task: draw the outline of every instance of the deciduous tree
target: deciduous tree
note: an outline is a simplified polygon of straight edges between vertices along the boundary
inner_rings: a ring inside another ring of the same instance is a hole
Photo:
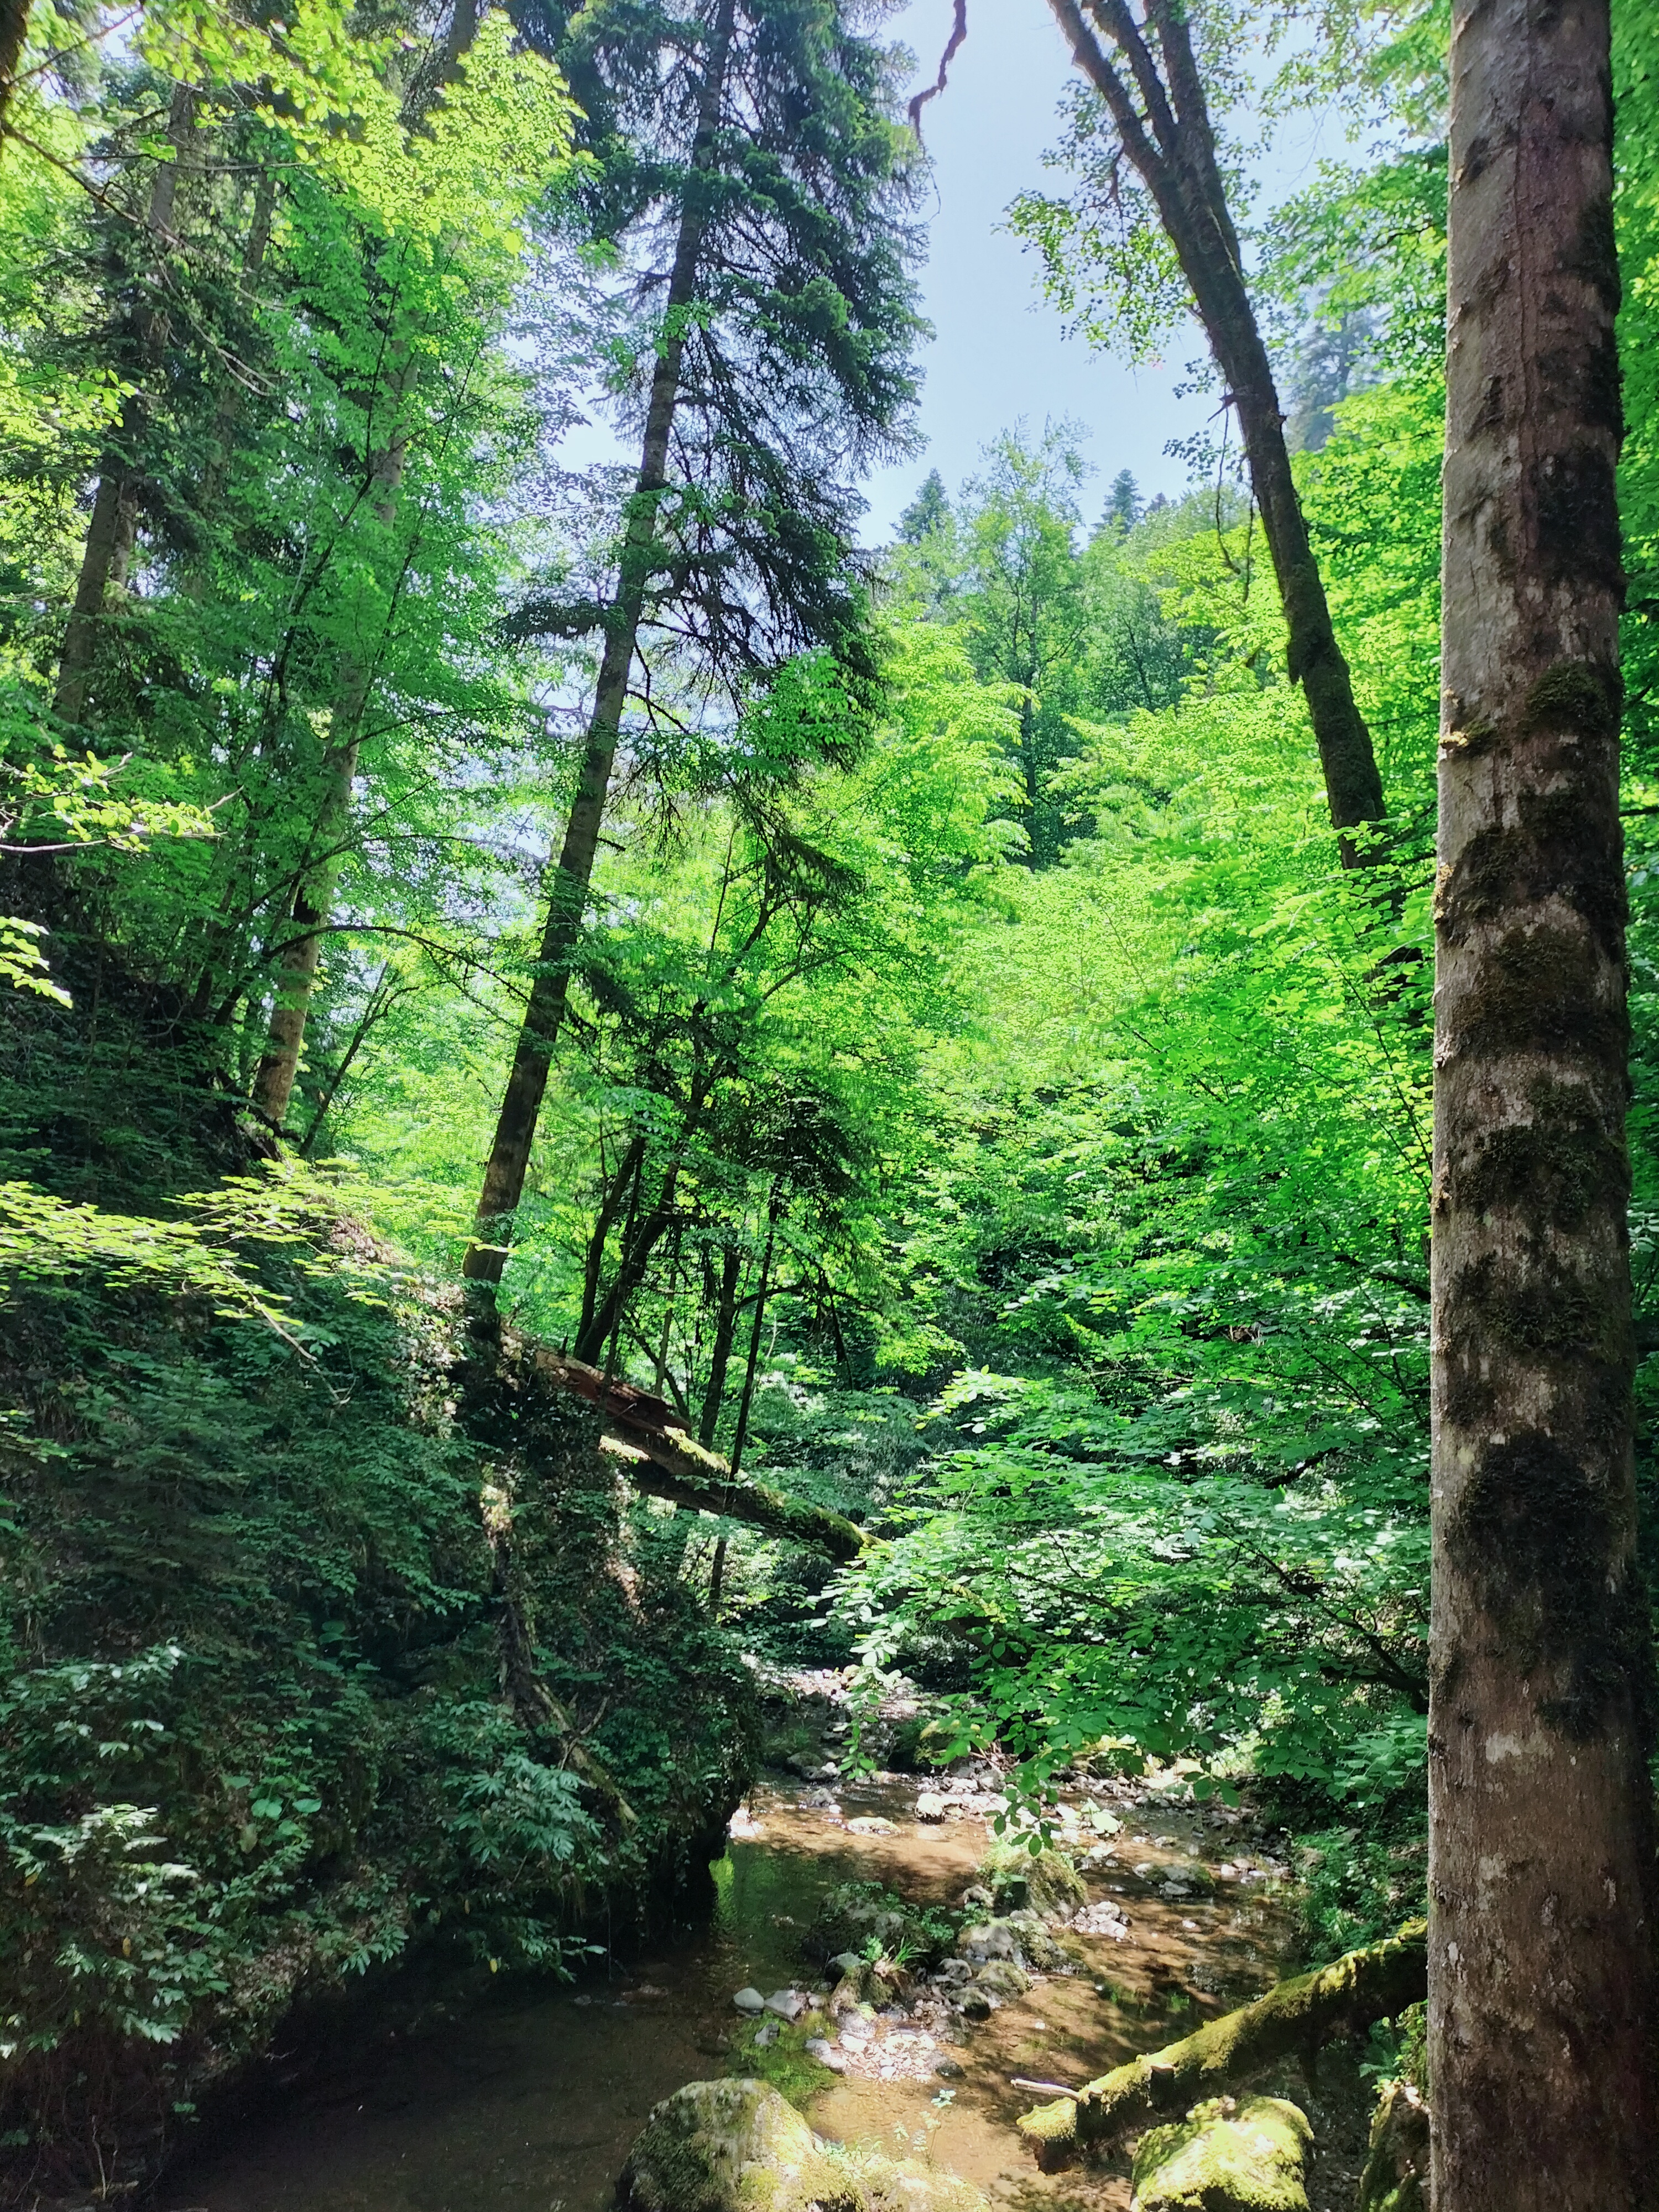
[[[1434,1401],[1431,1760],[1430,2065],[1439,2212],[1634,2212],[1659,2202],[1659,2082],[1655,2053],[1652,1620],[1635,1558],[1627,1146],[1626,894],[1619,816],[1621,562],[1614,480],[1620,437],[1607,0],[1459,0],[1453,14],[1449,343],[1432,1234]]]

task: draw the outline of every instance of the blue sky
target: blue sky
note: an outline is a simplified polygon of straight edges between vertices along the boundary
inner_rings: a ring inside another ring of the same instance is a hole
[[[1164,363],[1132,369],[1063,334],[1060,318],[1041,300],[1035,257],[1000,228],[1006,209],[1020,191],[1045,185],[1042,155],[1057,139],[1056,106],[1069,78],[1069,60],[1046,0],[969,0],[969,37],[953,62],[948,89],[922,111],[933,183],[921,210],[930,234],[923,307],[938,335],[921,356],[925,377],[920,421],[928,442],[921,457],[884,469],[867,483],[866,541],[884,542],[928,467],[938,466],[951,492],[975,466],[984,444],[1022,416],[1036,430],[1046,417],[1073,416],[1091,432],[1084,450],[1097,475],[1085,492],[1085,513],[1091,517],[1116,471],[1129,466],[1147,494],[1184,488],[1185,465],[1163,453],[1166,441],[1200,428],[1214,400],[1176,398],[1183,364],[1202,349],[1195,330],[1175,337]],[[884,27],[917,55],[918,81],[931,81],[951,23],[951,0],[912,0]]]
[[[1214,398],[1176,397],[1186,365],[1206,350],[1200,333],[1190,324],[1171,337],[1164,360],[1133,369],[1064,334],[1060,316],[1042,300],[1036,258],[1002,228],[1006,209],[1023,189],[1065,186],[1043,167],[1042,153],[1058,139],[1057,106],[1070,79],[1070,61],[1046,0],[969,0],[968,40],[955,58],[947,90],[927,106],[922,119],[933,173],[918,212],[929,236],[921,303],[937,335],[923,348],[919,453],[877,471],[866,484],[865,542],[884,544],[929,468],[939,468],[951,494],[977,468],[986,443],[1022,419],[1036,433],[1046,418],[1072,417],[1087,432],[1082,448],[1095,473],[1082,496],[1085,520],[1095,519],[1113,476],[1127,465],[1146,496],[1186,489],[1187,465],[1165,454],[1165,444],[1205,428]],[[1324,141],[1340,143],[1323,115],[1310,113],[1279,132],[1270,159],[1257,170],[1269,201],[1307,185]],[[915,53],[917,84],[932,82],[952,19],[952,0],[908,0],[882,25],[884,35]],[[566,466],[634,459],[632,441],[620,447],[608,425],[597,417],[568,431],[561,447]]]
[[[919,420],[928,443],[920,458],[884,469],[867,483],[866,542],[884,542],[928,467],[938,466],[951,492],[975,467],[985,443],[1022,416],[1036,430],[1046,417],[1073,416],[1091,432],[1084,449],[1097,474],[1085,492],[1084,514],[1091,520],[1114,474],[1130,467],[1146,495],[1185,489],[1186,465],[1164,454],[1165,443],[1203,428],[1214,398],[1175,397],[1185,364],[1205,350],[1195,326],[1175,334],[1163,362],[1133,369],[1063,335],[1060,317],[1041,300],[1035,258],[1000,228],[1006,209],[1023,189],[1063,185],[1042,167],[1042,153],[1058,139],[1057,106],[1070,76],[1070,61],[1046,0],[969,0],[968,40],[955,58],[947,90],[922,111],[933,186],[921,210],[931,236],[922,304],[938,334],[921,356],[926,378]],[[1328,118],[1311,112],[1280,132],[1261,177],[1269,200],[1306,185],[1322,150],[1340,150],[1340,132],[1327,131]],[[951,0],[912,0],[890,19],[885,33],[915,52],[918,82],[931,82],[951,23]]]

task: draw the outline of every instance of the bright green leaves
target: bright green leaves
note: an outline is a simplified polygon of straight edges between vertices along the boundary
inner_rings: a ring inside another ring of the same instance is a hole
[[[424,116],[410,112],[403,85],[410,63],[422,60],[397,33],[367,33],[339,0],[297,0],[282,21],[250,21],[205,0],[167,0],[146,10],[139,44],[146,59],[161,73],[201,87],[210,102],[221,87],[250,83],[260,88],[256,102],[307,167],[380,227],[414,238],[461,233],[474,249],[518,254],[518,223],[560,174],[573,143],[574,108],[559,72],[542,58],[515,50],[511,22],[501,10],[486,14],[453,81],[441,88]]]

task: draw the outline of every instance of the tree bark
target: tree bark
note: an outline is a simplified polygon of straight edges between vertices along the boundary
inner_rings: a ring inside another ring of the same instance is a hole
[[[680,1163],[677,1160],[670,1163],[656,1201],[644,1218],[630,1222],[623,1240],[616,1276],[574,1347],[578,1359],[597,1360],[619,1323],[630,1297],[644,1279],[647,1266],[659,1241],[673,1223]]]
[[[727,1247],[723,1254],[716,1309],[716,1322],[709,1373],[702,1403],[697,1440],[706,1449],[714,1449],[737,1325],[738,1297],[743,1258],[738,1248]]]
[[[1178,258],[1238,419],[1287,629],[1287,672],[1304,691],[1318,750],[1332,823],[1341,833],[1383,818],[1386,805],[1370,732],[1354,696],[1351,672],[1340,647],[1292,474],[1279,398],[1246,284],[1240,242],[1228,208],[1207,104],[1183,11],[1176,0],[1145,0],[1146,27],[1136,23],[1126,0],[1086,0],[1090,11],[1121,60],[1115,64],[1076,0],[1049,0],[1077,64],[1100,92],[1129,159],[1147,186]],[[1340,845],[1346,865],[1364,858],[1362,845],[1345,836]],[[1146,39],[1147,29],[1156,35],[1161,69]]]
[[[139,493],[143,474],[136,459],[149,413],[149,400],[142,388],[123,402],[119,438],[103,458],[76,591],[61,651],[53,702],[53,713],[63,721],[76,725],[85,719],[90,679],[103,633],[109,592],[125,585],[137,540]],[[191,87],[176,84],[169,107],[168,136],[174,158],[157,164],[146,211],[145,234],[164,256],[173,248],[179,173],[194,137],[196,96]],[[168,341],[169,319],[164,309],[153,306],[143,311],[137,319],[137,366],[141,380],[154,376]]]
[[[753,1320],[730,1462],[733,1479],[739,1474],[747,1437],[774,1254],[777,1212],[775,1194],[769,1215],[768,1236],[757,1288]],[[716,1541],[710,1581],[708,1608],[711,1618],[719,1619],[728,1540],[723,1533]]]
[[[734,1474],[740,1471],[750,1419],[774,1253],[778,1202],[775,1192],[769,1211],[768,1235],[755,1296],[755,1309],[730,1462]]]
[[[605,1251],[611,1231],[628,1190],[640,1175],[646,1150],[646,1137],[637,1133],[630,1141],[612,1179],[604,1192],[586,1255],[583,1302],[577,1330],[578,1345],[586,1337],[597,1310]]]
[[[1659,2126],[1656,2123],[1651,1620],[1636,1565],[1627,1203],[1626,893],[1618,809],[1621,566],[1613,474],[1620,441],[1607,0],[1457,0],[1453,14],[1449,349],[1432,1219],[1433,1547],[1430,1732],[1430,2081],[1437,2212],[1627,2212],[1659,2204]]]
[[[641,462],[623,538],[617,593],[607,615],[603,653],[580,773],[550,896],[535,974],[483,1177],[473,1241],[464,1258],[463,1274],[490,1296],[502,1275],[510,1219],[522,1195],[536,1126],[567,1001],[570,964],[586,906],[653,562],[659,495],[666,487],[669,443],[678,398],[686,313],[695,299],[708,210],[705,183],[713,170],[734,18],[734,0],[721,0],[706,66],[659,348],[648,400]]]
[[[505,1352],[515,1355],[528,1350],[528,1364],[548,1388],[571,1392],[598,1407],[617,1435],[605,1447],[629,1462],[630,1478],[642,1491],[702,1511],[744,1522],[848,1562],[861,1554],[866,1538],[856,1524],[833,1511],[801,1501],[769,1486],[738,1479],[726,1460],[702,1447],[687,1435],[673,1407],[624,1380],[608,1377],[599,1368],[508,1334],[501,1340]]]
[[[0,146],[3,143],[5,127],[27,35],[30,0],[0,0]]]
[[[1069,2096],[1024,2115],[1018,2124],[1045,2171],[1062,2167],[1084,2148],[1103,2145],[1161,2117],[1181,2115],[1194,2104],[1231,2090],[1287,2055],[1310,2059],[1322,2044],[1340,2034],[1352,2036],[1423,1998],[1425,1984],[1425,1926],[1419,1920],[1382,1943],[1346,1954],[1331,1965],[1280,1983],[1260,1999],[1205,2026],[1176,2044],[1136,2058]]]

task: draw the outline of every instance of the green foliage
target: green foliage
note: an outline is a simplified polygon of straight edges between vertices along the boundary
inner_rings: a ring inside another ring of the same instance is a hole
[[[898,65],[854,9],[742,0],[734,89],[708,165],[692,174],[696,70],[717,23],[707,0],[487,11],[465,57],[446,57],[428,21],[307,2],[283,22],[234,19],[197,0],[146,9],[136,41],[30,77],[0,167],[0,2123],[83,2185],[112,2116],[149,2141],[204,2070],[234,2064],[301,1994],[334,1987],[422,1942],[463,1965],[569,1971],[598,1915],[627,1914],[698,1869],[755,1759],[757,1714],[742,1644],[789,1662],[858,1660],[855,1711],[868,1714],[899,1667],[921,1680],[927,1720],[903,1755],[944,1762],[971,1748],[1013,1760],[1012,1787],[1038,1810],[1060,1776],[1161,1768],[1169,1789],[1246,1790],[1301,1838],[1303,1941],[1328,1956],[1420,1905],[1426,1683],[1430,899],[1437,720],[1444,158],[1443,8],[1273,12],[1277,76],[1247,65],[1253,11],[1221,3],[1192,15],[1236,185],[1250,132],[1297,101],[1330,96],[1360,131],[1245,239],[1253,285],[1297,407],[1295,468],[1343,647],[1389,791],[1379,864],[1348,872],[1327,824],[1304,704],[1281,673],[1280,617],[1260,531],[1222,456],[1196,450],[1205,482],[1147,506],[1122,455],[1087,526],[1082,430],[1015,427],[949,495],[935,474],[878,567],[852,550],[859,473],[902,439],[915,334],[915,146],[897,122]],[[573,770],[620,533],[635,512],[604,470],[577,477],[558,440],[577,415],[605,412],[631,439],[664,337],[660,278],[689,195],[708,191],[684,392],[605,833],[502,1294],[532,1336],[567,1342],[672,1406],[687,1430],[874,1540],[839,1574],[769,1536],[631,1496],[586,1414],[480,1390],[446,1285],[470,1228]],[[1650,10],[1616,9],[1631,857],[1634,1250],[1640,1328],[1659,1291],[1655,73]],[[1167,246],[1085,97],[1067,112],[1068,196],[1014,211],[1056,298],[1091,336],[1145,355],[1185,307]],[[289,1154],[249,1109],[284,954],[319,927],[320,965]],[[77,726],[54,679],[102,485],[120,490],[125,536]],[[890,1966],[954,1938],[872,1885],[837,1893],[817,1933]],[[1009,1899],[1052,1840],[1007,1822],[993,1871]],[[751,2063],[805,2094],[822,2081],[790,2031]],[[1638,1470],[1650,1524],[1659,1497],[1645,1434]]]
[[[0,1848],[11,1900],[0,1921],[8,2065],[3,2124],[70,2172],[115,2112],[163,2124],[200,2074],[258,2049],[293,2000],[435,1941],[480,1965],[569,1972],[601,1897],[614,1918],[647,1910],[653,1885],[677,1881],[748,1778],[756,1733],[750,1677],[671,1574],[616,1575],[625,1524],[585,1416],[538,1438],[529,1457],[484,1459],[453,1425],[453,1312],[354,1224],[325,1182],[293,1171],[230,1178],[170,1214],[163,1195],[125,1184],[159,1212],[124,1217],[35,1194],[5,1255],[9,1300],[0,1451],[6,1596],[0,1626]],[[112,1027],[106,1003],[104,1045],[82,1063],[82,1082],[111,1084],[140,1042]],[[502,1692],[509,1619],[549,1703]],[[10,1057],[29,1076],[30,1020],[17,1001]],[[585,1773],[602,1775],[631,1808],[626,1825]]]
[[[900,1965],[932,1964],[951,1948],[957,1936],[957,1919],[942,1909],[907,1900],[874,1881],[854,1881],[839,1885],[823,1897],[803,1945],[810,1957],[823,1961],[850,1951],[873,1964],[884,1959]]]

